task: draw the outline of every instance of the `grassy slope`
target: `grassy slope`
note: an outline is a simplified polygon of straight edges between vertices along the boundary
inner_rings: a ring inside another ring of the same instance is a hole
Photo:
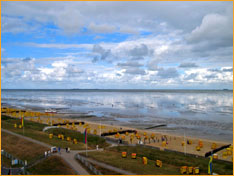
[[[51,156],[42,162],[28,169],[27,171],[32,174],[37,175],[76,175],[76,174],[70,166],[64,161],[63,161],[61,157],[55,156]]]
[[[7,134],[9,133],[2,132],[1,135],[1,148],[5,150],[7,152],[11,154],[19,159],[23,160],[27,160],[29,162],[35,160],[42,155],[44,155],[44,152],[49,149],[48,148],[31,142],[27,140],[23,139],[13,135]]]
[[[74,150],[81,150],[85,149],[85,145],[83,143],[83,134],[80,133],[72,130],[66,129],[51,129],[46,133],[41,130],[47,125],[29,121],[25,120],[25,127],[24,132],[23,134],[23,129],[15,128],[14,129],[14,124],[20,124],[20,119],[11,118],[6,116],[2,115],[2,121],[1,119],[2,128],[7,129],[14,132],[40,141],[55,146],[59,146],[63,148],[69,147],[70,148]],[[97,144],[103,147],[108,145],[103,138],[95,137],[88,135],[88,146],[91,148],[95,148]],[[74,144],[65,140],[58,139],[56,136],[51,139],[49,139],[49,134],[50,132],[54,132],[55,134],[62,133],[67,135],[71,137],[77,138],[78,136],[78,144]]]
[[[106,169],[97,165],[94,165],[94,167],[98,170],[104,175],[123,175],[119,173],[117,173],[117,172]]]
[[[5,167],[10,168],[8,167],[15,168],[21,167],[23,166],[19,164],[12,166],[11,163],[11,159],[8,158],[4,156],[1,156],[1,164]]]
[[[123,175],[121,174],[116,172],[105,168],[101,167],[97,165],[92,164],[94,167],[104,175]],[[79,164],[88,171],[90,175],[91,175],[95,174],[91,171],[89,169],[85,164],[83,164],[80,160],[76,159]]]
[[[169,152],[146,148],[140,147],[131,147],[123,146],[121,147],[116,147],[108,149],[108,151],[100,152],[95,152],[89,153],[89,156],[95,159],[112,165],[123,169],[131,171],[137,174],[151,174],[155,175],[164,174],[180,174],[180,167],[185,165],[186,166],[190,166],[199,167],[202,174],[207,174],[208,166],[208,158],[200,158],[202,157],[197,158],[173,152]],[[232,167],[233,169],[232,163],[214,160],[213,163],[213,172],[220,174],[227,174],[232,175]],[[155,167],[155,161],[157,158],[163,162],[163,167],[161,168]],[[146,156],[148,159],[148,165],[143,165],[141,157]],[[121,156],[121,151],[128,151],[128,157],[123,159]],[[135,160],[130,158],[130,153],[137,153],[138,158]]]

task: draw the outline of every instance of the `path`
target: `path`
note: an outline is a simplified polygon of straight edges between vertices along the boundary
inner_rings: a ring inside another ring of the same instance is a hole
[[[44,132],[49,129],[58,128],[60,127],[57,126],[48,126],[44,127],[42,131]]]
[[[80,151],[74,151],[76,150],[69,152],[71,153],[66,153],[64,149],[62,149],[61,152],[61,154],[56,154],[59,156],[63,158],[72,168],[73,169],[79,174],[82,175],[91,175],[76,161],[75,156],[76,153]],[[18,134],[5,129],[1,129],[1,131],[8,133],[12,135],[14,135],[21,138],[25,139],[38,144],[49,148],[52,147],[51,145],[38,141],[28,137],[24,136]]]
[[[1,131],[5,132],[18,137],[25,139],[37,144],[41,145],[45,147],[49,147],[47,148],[53,147],[51,145],[41,142],[37,140],[35,140],[31,138],[18,134],[5,129],[1,129]]]
[[[71,150],[70,153],[68,153],[64,150],[66,149],[61,149],[61,154],[57,153],[55,154],[58,156],[62,157],[71,167],[73,169],[79,174],[82,175],[91,175],[76,161],[75,156],[77,153],[81,153],[86,152],[85,150]],[[136,175],[136,174],[123,170],[119,168],[115,167],[109,165],[89,158],[85,158],[88,159],[86,160],[94,164],[110,170],[112,170],[121,174],[126,175]],[[38,144],[49,148],[53,146],[50,145],[33,139],[10,131],[5,129],[1,129],[1,131],[5,132],[30,141]],[[98,149],[100,150],[93,149],[95,150],[88,150],[86,151],[88,152],[97,151],[103,151],[103,149]]]

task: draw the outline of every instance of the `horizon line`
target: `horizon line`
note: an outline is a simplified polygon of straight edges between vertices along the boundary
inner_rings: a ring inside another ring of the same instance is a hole
[[[3,88],[0,90],[234,90],[232,89],[225,88],[215,89],[199,89],[183,88],[167,88],[151,89],[146,89],[142,88],[144,89],[138,88],[124,88],[120,89],[112,88]]]

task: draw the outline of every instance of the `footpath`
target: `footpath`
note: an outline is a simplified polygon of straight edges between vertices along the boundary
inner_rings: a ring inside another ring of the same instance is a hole
[[[80,151],[74,151],[76,150],[69,152],[71,153],[66,153],[64,148],[63,150],[62,148],[61,153],[62,154],[55,154],[57,155],[64,159],[71,167],[77,174],[82,175],[91,175],[76,161],[75,157],[75,154],[79,152]],[[25,136],[20,135],[5,129],[1,129],[1,131],[8,133],[12,135],[14,135],[21,138],[25,139],[38,144],[49,148],[52,147],[51,145],[41,142]]]
[[[84,169],[77,161],[75,157],[77,153],[78,154],[81,153],[86,152],[86,150],[70,150],[70,152],[68,153],[64,150],[66,149],[61,149],[61,153],[56,153],[55,155],[59,156],[64,159],[65,162],[79,175],[90,175],[89,172]],[[91,163],[107,169],[110,170],[111,170],[124,175],[137,175],[135,174],[121,169],[98,161],[88,158],[84,157],[86,161],[90,162]],[[24,139],[46,147],[51,148],[52,146],[48,144],[44,143],[34,139],[21,135],[18,134],[5,129],[1,129],[1,131],[11,134]],[[95,150],[87,150],[87,153],[88,152],[99,151],[103,151],[103,149],[98,149],[100,150],[93,149]]]

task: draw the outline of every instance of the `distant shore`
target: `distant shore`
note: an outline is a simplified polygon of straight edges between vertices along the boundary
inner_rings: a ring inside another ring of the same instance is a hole
[[[79,91],[88,92],[92,91],[97,92],[189,92],[187,93],[196,91],[200,92],[215,91],[229,91],[233,92],[233,89],[84,89],[74,88],[72,89],[2,89],[0,90],[7,91],[14,91],[18,90],[22,91],[26,90],[25,91],[59,91]]]

